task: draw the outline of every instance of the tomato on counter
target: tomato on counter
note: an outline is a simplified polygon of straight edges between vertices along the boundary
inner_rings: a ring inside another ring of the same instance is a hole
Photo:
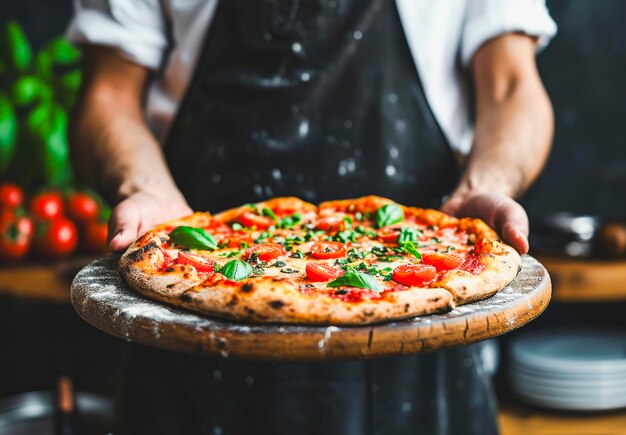
[[[42,254],[50,257],[59,256],[63,256],[71,253],[76,249],[78,242],[78,233],[75,225],[71,220],[61,217],[49,221],[40,223],[40,227],[35,242],[37,250]]]
[[[88,252],[95,253],[106,253],[108,250],[107,240],[108,232],[108,225],[106,221],[93,220],[85,224],[82,236],[83,236],[83,245]]]
[[[0,184],[0,210],[14,210],[21,206],[23,202],[23,193],[19,186],[12,184],[8,183]]]
[[[29,209],[33,216],[39,218],[39,219],[50,220],[58,218],[62,216],[64,211],[62,195],[55,191],[49,191],[47,192],[43,192],[36,195],[31,199]]]
[[[96,200],[90,195],[84,192],[77,191],[70,194],[66,201],[66,212],[68,216],[77,222],[81,223],[96,219],[100,213],[100,208]]]
[[[23,258],[28,252],[30,248],[33,231],[33,223],[31,219],[25,216],[9,219],[0,222],[0,258],[11,261],[17,261]]]

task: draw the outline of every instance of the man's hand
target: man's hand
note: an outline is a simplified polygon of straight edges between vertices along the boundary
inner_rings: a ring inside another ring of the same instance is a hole
[[[454,195],[442,207],[442,212],[461,217],[465,216],[480,218],[499,233],[504,241],[512,246],[523,255],[529,251],[528,237],[529,225],[527,214],[521,205],[506,195],[495,193],[483,193],[473,194],[469,193]]]
[[[153,227],[166,221],[191,214],[192,210],[180,195],[156,195],[146,192],[139,192],[131,195],[119,203],[113,210],[109,223],[109,248],[114,252],[122,251],[137,239],[143,233]]]

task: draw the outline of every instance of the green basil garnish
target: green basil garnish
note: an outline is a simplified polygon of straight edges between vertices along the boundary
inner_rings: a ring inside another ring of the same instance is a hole
[[[398,238],[398,245],[402,246],[404,244],[408,242],[417,243],[419,235],[422,234],[417,229],[410,227],[403,227],[400,234]]]
[[[386,204],[379,208],[376,214],[376,218],[377,226],[380,228],[398,223],[404,221],[404,214],[402,210],[398,205],[394,204]]]
[[[252,274],[253,270],[252,266],[246,262],[238,259],[234,259],[226,263],[225,265],[218,269],[218,272],[222,274],[228,278],[234,281],[238,281],[242,280],[246,278]]]
[[[262,215],[270,217],[272,220],[277,221],[277,217],[276,216],[272,210],[268,208],[263,208],[262,211]]]
[[[278,228],[282,228],[289,229],[300,223],[302,221],[302,217],[299,213],[295,213],[291,216],[288,216],[281,219],[280,220],[277,225]]]
[[[418,260],[421,260],[421,255],[413,243],[414,242],[407,242],[402,245],[403,249],[408,252],[415,256]]]
[[[359,272],[351,268],[346,271],[345,274],[331,281],[327,285],[327,287],[334,287],[347,286],[373,290],[379,293],[383,292],[383,288],[379,281],[374,277],[365,273]]]
[[[232,224],[232,229],[236,231],[242,230],[243,228],[243,226],[239,223],[236,222]]]
[[[169,233],[170,240],[176,244],[190,249],[211,250],[217,248],[217,240],[209,233],[201,228],[186,226],[179,226]]]

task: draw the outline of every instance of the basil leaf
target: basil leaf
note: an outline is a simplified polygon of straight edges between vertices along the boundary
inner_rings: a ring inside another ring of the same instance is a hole
[[[263,208],[261,213],[263,216],[267,216],[271,218],[272,220],[277,221],[277,217],[276,216],[272,210],[268,208]]]
[[[421,255],[413,243],[414,242],[407,242],[402,245],[403,249],[415,256],[418,260],[421,260]]]
[[[327,285],[327,287],[332,287],[347,286],[373,290],[379,293],[383,292],[383,288],[379,281],[374,277],[365,273],[359,272],[353,269],[349,269],[345,274],[331,281]]]
[[[242,230],[243,228],[243,226],[239,223],[236,222],[232,224],[232,229],[236,231]]]
[[[377,212],[376,217],[377,226],[380,228],[398,223],[404,220],[404,214],[402,209],[398,205],[394,204],[386,204],[379,208]]]
[[[217,248],[217,241],[212,235],[201,228],[186,226],[179,226],[172,231],[169,235],[170,240],[176,244],[190,249],[211,250]]]
[[[402,246],[404,244],[408,242],[415,243],[418,241],[418,232],[415,228],[409,227],[403,227],[400,234],[398,238],[398,245]]]
[[[295,213],[291,216],[288,216],[281,219],[280,220],[277,224],[278,228],[283,228],[288,229],[293,227],[298,224],[302,221],[302,217],[299,213]]]
[[[242,280],[246,278],[252,274],[253,270],[252,266],[246,262],[238,259],[235,259],[228,262],[217,271],[222,274],[228,278],[234,281],[238,281]]]

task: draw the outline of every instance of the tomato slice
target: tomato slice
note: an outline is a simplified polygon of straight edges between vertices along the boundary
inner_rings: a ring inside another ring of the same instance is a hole
[[[247,233],[243,232],[235,232],[231,234],[221,235],[217,235],[218,241],[220,245],[226,241],[229,248],[241,248],[244,243],[248,246],[253,245],[253,239],[251,235]]]
[[[438,270],[448,270],[456,268],[462,264],[463,260],[460,256],[453,254],[448,253],[430,252],[423,252],[421,255],[422,262],[425,264],[434,266]]]
[[[397,243],[399,236],[401,232],[401,228],[395,227],[384,227],[376,231],[377,237],[386,243]]]
[[[286,255],[286,251],[284,250],[283,246],[277,243],[266,243],[254,245],[245,250],[243,255],[244,259],[248,259],[254,252],[258,255],[258,259],[265,262],[272,260],[282,255]]]
[[[393,280],[401,284],[408,286],[421,286],[431,281],[436,277],[437,271],[434,266],[422,264],[407,264],[405,265],[400,265],[393,270],[392,277]]]
[[[181,251],[178,253],[177,264],[185,264],[193,266],[197,271],[197,272],[210,273],[214,272],[215,261],[209,259],[205,257],[187,252]]]
[[[311,248],[311,254],[314,258],[321,259],[329,259],[338,258],[346,256],[347,250],[345,244],[340,242],[326,241],[320,241],[314,243]]]
[[[345,273],[342,269],[332,266],[326,263],[316,262],[307,263],[305,271],[309,281],[318,282],[322,282],[337,278]]]
[[[252,212],[246,211],[241,214],[239,218],[239,222],[243,225],[250,228],[262,229],[266,229],[273,225],[274,221],[269,217],[265,216],[261,216]]]
[[[349,216],[345,215],[332,215],[330,216],[320,217],[315,224],[317,229],[322,230],[328,232],[335,232],[342,231],[351,227],[350,226],[349,223],[343,219]]]

